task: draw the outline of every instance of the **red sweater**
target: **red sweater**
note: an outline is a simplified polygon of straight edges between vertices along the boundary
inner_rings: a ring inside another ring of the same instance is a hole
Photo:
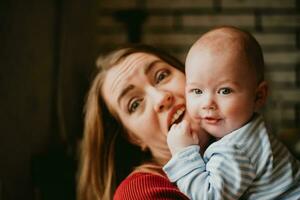
[[[149,173],[141,172],[137,172],[124,179],[118,187],[114,195],[114,200],[189,200],[186,196],[178,190],[178,188],[174,185],[165,177]]]

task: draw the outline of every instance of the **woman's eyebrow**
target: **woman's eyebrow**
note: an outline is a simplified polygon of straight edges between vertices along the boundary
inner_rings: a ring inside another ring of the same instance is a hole
[[[157,63],[161,63],[163,61],[159,60],[154,60],[156,61],[153,61],[147,64],[144,71],[145,74],[148,74],[151,70]]]
[[[128,86],[122,89],[120,94],[117,99],[118,104],[120,105],[121,100],[129,91],[134,89],[134,85],[128,85]]]
[[[128,86],[122,89],[120,94],[117,99],[118,104],[120,105],[120,103],[122,99],[127,93],[135,88],[135,86],[133,85],[128,85]],[[158,63],[163,62],[160,60],[155,60],[155,61],[148,63],[144,68],[144,73],[147,74],[149,73],[154,66]]]

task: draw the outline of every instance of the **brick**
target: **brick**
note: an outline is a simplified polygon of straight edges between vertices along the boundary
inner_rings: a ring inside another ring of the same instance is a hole
[[[184,33],[160,33],[156,34],[148,33],[147,32],[143,35],[144,41],[150,44],[177,45],[185,45],[189,46],[197,40],[203,33],[203,31],[199,31],[199,33],[190,33],[192,34]],[[254,36],[258,41],[262,47],[265,46],[281,46],[279,45],[296,47],[296,37],[294,33],[283,33],[275,34],[277,33],[264,34],[266,33],[261,34],[255,33],[257,34],[253,34]]]
[[[152,27],[157,27],[172,28],[174,25],[174,18],[171,16],[163,16],[151,15],[150,17],[149,15],[145,22],[143,27],[146,29]]]
[[[264,117],[266,120],[267,126],[272,127],[272,130],[277,132],[278,130],[282,128],[284,122],[287,121],[294,121],[295,119],[295,111],[293,108],[289,108],[279,107],[278,106],[274,107],[268,106],[264,111],[263,113]]]
[[[124,28],[124,24],[116,20],[111,16],[102,16],[98,17],[97,21],[97,25],[100,29],[103,28],[116,28],[120,29]]]
[[[279,121],[283,121],[283,119],[288,120],[294,120],[295,118],[295,112],[294,107],[291,102],[285,101],[287,100],[283,98],[282,95],[274,94],[271,87],[267,101],[264,107],[263,108],[265,114],[270,116],[267,118]]]
[[[292,14],[290,15],[263,15],[262,18],[262,26],[268,28],[275,28],[273,27],[282,28],[295,28],[300,26],[300,15]]]
[[[287,52],[281,51],[283,52],[270,52],[264,53],[264,57],[265,59],[266,65],[271,65],[269,66],[281,64],[292,65],[297,65],[295,64],[299,63],[300,57],[300,51],[295,51]]]
[[[288,82],[295,83],[296,81],[296,75],[294,71],[267,71],[265,74],[267,80],[273,82],[284,82],[284,83]]]
[[[288,89],[290,88],[280,89],[276,88],[276,89],[271,90],[270,94],[271,98],[275,100],[275,101],[279,101],[284,102],[284,101],[293,102],[300,102],[300,89]]]
[[[127,42],[127,33],[125,32],[117,34],[110,34],[98,35],[97,38],[97,44],[101,46],[108,46],[106,45],[110,46],[112,44],[123,44]]]
[[[177,8],[181,9],[188,8],[212,8],[213,4],[213,0],[175,0],[177,1],[171,0],[148,0],[145,7],[153,9],[154,8],[164,8],[168,9]]]
[[[255,0],[257,1],[249,0],[222,0],[222,7],[225,8],[292,8],[296,7],[296,3],[295,0]]]
[[[99,8],[102,9],[124,9],[135,8],[136,6],[136,0],[125,0],[127,1],[121,0],[102,0],[97,2],[99,2]]]
[[[190,27],[188,26],[197,27],[202,27],[200,26],[208,27],[212,27],[220,25],[231,25],[239,27],[254,27],[254,16],[252,15],[186,15],[182,17],[183,25],[185,27]]]
[[[269,34],[263,33],[255,33],[257,34],[253,34],[253,35],[257,40],[261,46],[279,46],[277,45],[291,46],[296,47],[296,35],[293,33],[267,33]]]
[[[294,120],[295,118],[295,110],[292,108],[286,108],[274,107],[272,108],[268,108],[267,110],[270,116],[271,115],[273,119],[274,120],[275,120],[279,122],[280,122],[284,120]]]
[[[163,34],[157,34],[145,33],[143,36],[145,42],[149,44],[158,45],[179,45],[189,47],[200,37],[200,34],[183,34],[179,33]]]

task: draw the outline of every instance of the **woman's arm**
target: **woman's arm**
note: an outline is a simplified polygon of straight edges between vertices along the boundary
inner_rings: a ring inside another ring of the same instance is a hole
[[[167,178],[160,175],[150,173],[138,172],[129,176],[124,180],[122,182],[118,187],[114,195],[114,200],[130,200],[134,199],[161,200],[189,200],[184,194],[179,191],[177,187],[170,182]]]

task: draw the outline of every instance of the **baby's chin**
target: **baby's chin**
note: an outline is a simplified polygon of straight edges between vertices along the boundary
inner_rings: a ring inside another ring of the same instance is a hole
[[[200,120],[194,119],[190,116],[187,114],[187,121],[190,122],[191,129],[193,132],[197,132],[202,131],[201,123]]]
[[[214,129],[213,130],[208,128],[209,129],[205,129],[207,132],[209,134],[215,138],[217,140],[218,140],[230,133],[231,131],[218,130]]]

